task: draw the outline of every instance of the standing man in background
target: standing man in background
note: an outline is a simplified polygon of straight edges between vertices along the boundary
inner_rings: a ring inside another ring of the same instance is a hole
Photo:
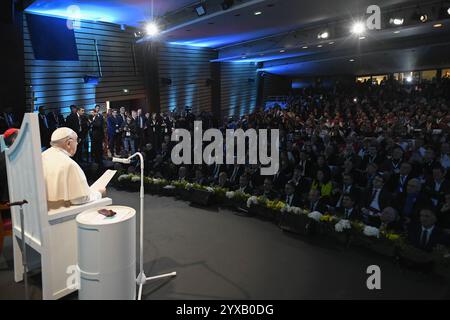
[[[94,162],[98,164],[99,169],[103,169],[103,150],[102,145],[104,137],[104,130],[103,132],[104,124],[104,120],[103,116],[100,111],[100,106],[97,104],[92,112],[92,117],[90,126],[91,128],[91,148],[92,155]]]
[[[47,118],[45,114],[44,106],[40,106],[39,109],[39,115],[38,113],[39,119],[39,125],[41,144],[41,148],[45,149],[49,147],[50,145],[50,131],[48,122]]]

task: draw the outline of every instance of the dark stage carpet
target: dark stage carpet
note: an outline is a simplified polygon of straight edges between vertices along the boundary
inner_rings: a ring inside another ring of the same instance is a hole
[[[170,198],[147,195],[145,201],[146,208],[145,237],[145,269],[147,276],[174,271],[178,273],[177,277],[170,280],[159,280],[146,285],[144,291],[145,299],[449,299],[449,286],[439,278],[407,270],[402,270],[391,261],[379,256],[356,249],[344,249],[318,239],[310,240],[284,233],[274,224],[253,218],[244,217],[227,210],[214,208],[210,209],[192,207],[188,203]],[[23,295],[23,285],[13,283],[11,240],[6,242],[4,253],[4,258],[0,258],[0,299],[21,299]],[[108,196],[112,197],[114,204],[131,206],[139,210],[139,194],[110,190]],[[381,267],[381,290],[371,291],[366,288],[367,266],[376,264]],[[39,299],[41,295],[38,281],[39,275],[31,278],[33,298]],[[78,298],[74,293],[69,299]]]

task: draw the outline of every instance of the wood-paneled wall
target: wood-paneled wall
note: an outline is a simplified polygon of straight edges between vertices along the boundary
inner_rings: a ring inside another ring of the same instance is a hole
[[[160,79],[171,79],[171,85],[165,84],[162,80],[159,84],[160,102],[160,108],[161,112],[165,112],[175,109],[183,111],[185,106],[191,107],[194,113],[212,110],[211,83],[207,84],[207,80],[211,78],[211,65],[210,60],[217,58],[217,52],[212,49],[161,43],[158,52],[158,71]]]
[[[253,63],[221,63],[221,114],[223,117],[247,114],[252,112],[256,106],[257,90],[257,66]]]
[[[144,84],[139,55],[136,54],[135,45],[134,29],[128,28],[124,30],[118,25],[108,23],[81,21],[80,28],[75,29],[75,37],[80,61],[48,61],[35,59],[26,20],[24,18],[25,73],[27,100],[27,110],[31,110],[32,102],[31,98],[34,91],[35,107],[45,106],[49,109],[61,109],[66,113],[69,105],[74,104],[91,108],[96,103],[103,103],[108,100],[112,101],[145,98]],[[84,76],[89,75],[99,76],[99,71],[94,40],[97,40],[98,49],[103,77],[98,85],[84,84]],[[129,92],[124,92],[125,88]]]

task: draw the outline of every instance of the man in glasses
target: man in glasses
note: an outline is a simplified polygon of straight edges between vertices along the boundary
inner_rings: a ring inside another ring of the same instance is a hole
[[[51,137],[51,147],[42,153],[44,177],[46,186],[48,205],[49,209],[55,209],[64,206],[77,205],[101,199],[105,189],[98,190],[94,190],[89,187],[85,174],[77,163],[71,158],[76,154],[78,145],[80,140],[75,132],[71,129],[66,127],[56,129]]]

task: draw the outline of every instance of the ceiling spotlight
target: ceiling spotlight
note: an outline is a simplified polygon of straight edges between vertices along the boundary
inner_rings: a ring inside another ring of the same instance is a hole
[[[258,11],[253,14],[256,16],[260,15],[263,13],[260,11]]]
[[[155,36],[159,33],[159,29],[158,25],[154,22],[149,22],[145,27],[146,32],[148,36]]]
[[[320,44],[316,47],[321,48],[324,46],[321,44]]]
[[[422,23],[424,23],[428,21],[428,15],[426,14],[422,14],[419,19]]]
[[[398,34],[402,31],[399,30],[397,30],[393,32],[395,33],[393,34]]]
[[[327,31],[325,31],[318,34],[318,39],[327,39],[329,36],[329,32]]]
[[[278,52],[282,53],[285,53],[287,51],[283,49]]]
[[[404,18],[395,17],[397,18],[392,18],[389,20],[390,24],[398,26],[403,25],[404,21]]]
[[[333,41],[328,43],[330,44],[328,45],[332,45],[336,42]]]
[[[355,62],[355,59],[350,59],[349,62]]]
[[[439,19],[443,19],[448,18],[448,17],[450,14],[450,7],[448,6],[442,6],[440,10],[439,11]]]
[[[407,78],[406,76],[406,81],[409,83],[411,83],[413,80],[412,76],[408,76]]]
[[[434,24],[433,27],[435,28],[439,28],[443,27],[443,24],[441,23],[436,23],[438,24]]]
[[[308,49],[308,46],[304,46],[301,48],[305,49]]]
[[[364,36],[359,37],[360,40],[363,40],[367,38]]]
[[[353,34],[359,35],[364,33],[366,29],[364,23],[360,22],[355,22],[351,30]]]
[[[206,10],[205,6],[201,4],[201,5],[196,6],[195,9],[196,12],[199,17],[204,15],[206,14]]]

